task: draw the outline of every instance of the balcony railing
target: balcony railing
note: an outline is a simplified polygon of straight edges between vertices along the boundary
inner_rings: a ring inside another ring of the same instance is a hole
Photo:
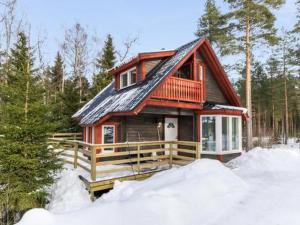
[[[202,98],[201,82],[199,81],[190,80],[174,77],[170,77],[172,78],[168,78],[161,88],[160,88],[153,93],[152,97],[155,98],[174,100],[184,101],[189,102],[201,102]]]

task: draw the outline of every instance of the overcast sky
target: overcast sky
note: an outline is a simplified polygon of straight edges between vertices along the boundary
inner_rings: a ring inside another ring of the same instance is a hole
[[[172,49],[177,47],[195,38],[194,34],[197,24],[197,20],[203,12],[205,0],[117,0],[25,0],[19,0],[18,13],[27,21],[31,23],[31,35],[34,39],[38,33],[42,36],[46,37],[45,46],[45,52],[47,60],[52,60],[62,41],[64,36],[64,29],[69,27],[78,22],[85,26],[91,34],[95,34],[103,41],[107,33],[112,33],[117,48],[121,46],[121,42],[129,36],[138,36],[138,41],[131,53],[135,54],[138,52],[156,50],[163,48]],[[275,13],[278,17],[276,24],[277,28],[284,27],[288,28],[293,26],[295,22],[295,15],[296,9],[294,3],[295,0],[287,0],[285,6]],[[215,0],[219,7],[224,10],[225,4],[220,0]]]

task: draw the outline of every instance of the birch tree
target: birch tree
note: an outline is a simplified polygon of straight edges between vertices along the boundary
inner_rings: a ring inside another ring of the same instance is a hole
[[[64,42],[62,46],[63,53],[67,63],[72,69],[72,75],[74,80],[78,80],[79,98],[79,103],[83,102],[84,88],[84,82],[86,82],[85,75],[87,68],[89,64],[88,49],[88,35],[83,27],[77,22],[72,28],[65,30],[65,37]]]

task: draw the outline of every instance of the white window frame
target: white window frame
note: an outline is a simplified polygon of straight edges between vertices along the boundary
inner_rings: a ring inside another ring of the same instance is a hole
[[[131,83],[131,74],[130,72],[134,70],[136,70],[136,74],[137,72],[137,71],[136,67],[134,67],[130,69],[125,71],[126,72],[122,72],[120,75],[120,89],[122,89],[133,85],[137,83],[135,82],[136,83]],[[127,74],[127,86],[123,86],[123,75],[124,75]]]
[[[202,150],[202,154],[221,155],[229,154],[238,153],[242,152],[242,127],[241,116],[223,115],[218,115],[210,114],[208,115],[200,115],[200,130],[201,142],[200,146],[202,146],[202,118],[205,117],[214,117],[216,118],[215,122],[216,146],[216,151]],[[229,149],[227,150],[222,150],[222,117],[226,117],[229,118],[229,130],[228,128],[229,136],[229,145],[228,143]],[[239,145],[239,149],[232,149],[232,118],[238,118],[238,125]]]
[[[95,144],[95,128],[93,125],[92,130],[92,144]]]
[[[203,64],[199,63],[198,65],[199,71],[199,81],[202,81],[203,79],[204,72],[204,68]]]
[[[85,127],[85,134],[86,132],[85,137],[85,142],[87,142],[88,144],[89,140],[89,127]]]
[[[116,126],[114,125],[102,125],[102,133],[101,131],[102,135],[102,144],[106,144],[104,142],[104,128],[107,127],[113,127],[113,142],[114,144],[116,140],[115,139]],[[103,148],[103,151],[105,151],[109,152],[114,151],[114,148]]]

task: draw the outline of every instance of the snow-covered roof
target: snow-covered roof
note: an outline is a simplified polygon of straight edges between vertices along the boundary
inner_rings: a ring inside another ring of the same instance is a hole
[[[233,110],[242,111],[243,114],[246,114],[247,112],[247,108],[242,107],[238,107],[234,106],[224,105],[217,104],[213,106],[212,109],[224,109]]]
[[[188,53],[192,51],[197,44],[201,41],[201,39],[197,39],[184,45],[176,49],[176,54],[164,60],[160,63],[154,68],[150,71],[145,80],[138,83],[129,87],[119,90],[115,90],[113,82],[106,88],[98,94],[90,101],[85,105],[77,112],[73,115],[73,119],[74,118],[80,119],[80,125],[87,126],[93,124],[105,116],[109,113],[120,112],[129,112],[135,109],[155,88],[163,79],[167,77],[172,70]]]

